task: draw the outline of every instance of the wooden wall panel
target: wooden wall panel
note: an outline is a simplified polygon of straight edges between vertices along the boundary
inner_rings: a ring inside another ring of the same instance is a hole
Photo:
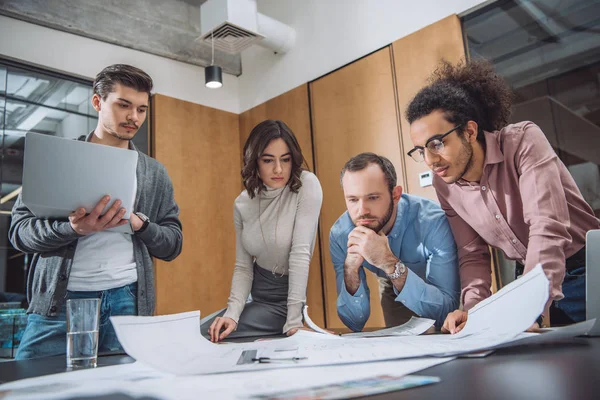
[[[281,120],[287,124],[294,133],[299,143],[310,170],[314,172],[312,140],[311,134],[308,92],[308,84],[304,84],[262,104],[242,113],[239,117],[240,127],[240,147],[241,151],[252,129],[259,123],[268,119],[274,119]],[[323,290],[321,270],[319,237],[318,236],[310,266],[307,293],[307,302],[311,319],[320,326],[325,326],[324,317]]]
[[[239,144],[239,119],[238,115],[157,94],[153,96],[153,133],[154,155],[157,160],[164,164],[173,182],[176,200],[181,210],[180,216],[183,227],[184,242],[182,254],[171,263],[156,260],[157,314],[166,314],[200,309],[204,316],[226,306],[235,259],[235,234],[233,222],[233,203],[239,192],[240,149]]]
[[[419,90],[427,84],[427,79],[439,64],[442,59],[455,63],[465,58],[465,54],[461,24],[459,19],[456,15],[452,15],[399,40],[392,44],[395,68],[399,109],[401,116],[401,128],[404,152],[408,152],[413,146],[410,136],[409,124],[403,116],[410,101]],[[430,171],[425,163],[418,163],[406,156],[406,193],[414,194],[438,201],[433,186],[422,188],[419,184],[418,173]]]
[[[296,136],[308,164],[310,170],[314,172],[312,141],[310,127],[310,122],[308,92],[308,84],[304,84],[264,103],[244,112],[240,114],[239,118],[240,122],[240,147],[243,151],[243,146],[251,131],[257,124],[267,119],[276,119],[281,120],[287,124],[292,130]]]
[[[349,158],[361,152],[370,151],[386,156],[394,163],[399,179],[399,185],[403,185],[402,174],[404,162],[401,150],[391,60],[390,48],[386,47],[311,83],[312,118],[317,174],[323,187],[324,199],[321,217],[321,236],[327,319],[329,328],[344,328],[343,324],[337,315],[336,302],[337,296],[335,274],[329,252],[329,232],[332,225],[346,210],[343,192],[340,186],[339,175],[342,167]],[[367,273],[369,287],[371,291],[371,315],[366,327],[384,327],[383,317],[379,302],[377,281],[373,274]]]

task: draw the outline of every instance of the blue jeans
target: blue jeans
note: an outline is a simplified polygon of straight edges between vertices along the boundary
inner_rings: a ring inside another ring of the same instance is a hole
[[[550,307],[550,322],[552,326],[562,326],[586,320],[586,248],[584,245],[578,252],[566,259],[566,271],[564,279],[562,283],[562,290],[564,298],[559,301],[553,301]],[[524,266],[517,261],[515,273],[516,277],[522,275]]]
[[[19,360],[66,354],[66,308],[64,304],[56,317],[49,317],[37,314],[29,314],[27,325],[14,359]],[[110,316],[127,315],[137,315],[137,282],[122,287],[101,291],[87,291],[67,292],[66,299],[100,298],[100,319],[98,353],[105,352],[123,351],[109,319]]]
[[[552,325],[564,325],[576,322],[580,322],[586,320],[586,266],[582,266],[571,270],[567,270],[562,286],[564,297],[562,300],[553,302],[550,311],[550,321]]]

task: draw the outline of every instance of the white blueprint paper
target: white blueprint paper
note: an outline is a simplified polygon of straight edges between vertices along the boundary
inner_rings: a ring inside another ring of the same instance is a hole
[[[111,317],[113,324],[124,349],[134,358],[162,371],[179,375],[209,374],[242,371],[254,371],[266,369],[357,363],[450,354],[460,354],[495,347],[511,341],[532,325],[540,314],[548,297],[548,281],[541,268],[537,267],[522,278],[512,283],[470,311],[468,322],[462,332],[456,335],[401,336],[370,338],[345,338],[341,340],[331,340],[332,335],[295,335],[285,339],[248,343],[213,344],[199,334],[199,313],[186,313],[163,317]],[[282,359],[302,358],[298,361],[280,362],[274,364],[253,362],[252,358],[267,357]]]
[[[409,321],[401,325],[370,332],[362,332],[348,333],[341,336],[347,338],[364,337],[373,337],[396,336],[410,336],[421,335],[431,328],[434,324],[435,320],[425,318],[421,318],[413,316]]]
[[[200,398],[226,400],[247,398],[253,395],[300,389],[321,385],[333,384],[351,380],[356,380],[383,375],[404,376],[452,360],[452,358],[426,358],[418,359],[389,361],[355,365],[347,365],[249,372],[241,374],[234,373],[211,375],[189,376],[170,376],[153,371],[139,363],[99,368],[79,372],[70,372],[23,380],[6,384],[0,386],[0,391],[6,400],[53,400],[86,397],[94,398],[98,396],[118,393],[127,395],[135,398],[142,397],[160,400],[195,400]]]
[[[460,332],[452,337],[461,338],[476,333],[480,333],[488,330],[498,334],[517,334],[526,330],[531,327],[538,317],[542,314],[549,295],[549,283],[539,263],[534,269],[504,287],[494,295],[480,302],[469,311],[466,325]]]

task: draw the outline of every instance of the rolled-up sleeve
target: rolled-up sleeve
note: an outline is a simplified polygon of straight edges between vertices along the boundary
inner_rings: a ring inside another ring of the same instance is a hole
[[[428,224],[428,229],[423,241],[424,246],[432,253],[428,258],[425,279],[421,278],[409,268],[405,285],[400,293],[394,288],[397,295],[396,301],[401,303],[420,316],[436,320],[436,327],[442,325],[448,313],[458,308],[460,287],[456,246],[452,236],[448,222],[444,218],[436,224]]]

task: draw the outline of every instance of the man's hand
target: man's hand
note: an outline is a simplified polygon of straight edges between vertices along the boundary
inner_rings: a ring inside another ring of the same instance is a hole
[[[526,330],[526,332],[537,333],[541,330],[541,328],[540,326],[536,321],[531,327]]]
[[[226,317],[217,317],[213,322],[209,328],[210,340],[215,343],[221,341],[234,331],[237,327],[237,323],[233,319]],[[220,331],[223,330],[223,332]]]
[[[362,226],[358,226],[351,231],[348,237],[348,253],[353,253],[358,254],[364,258],[367,262],[389,274],[394,272],[394,266],[397,260],[390,248],[387,236],[380,232],[379,234],[369,228]]]
[[[120,208],[121,204],[121,200],[115,200],[112,205],[105,214],[101,216],[101,213],[108,204],[110,200],[110,196],[104,196],[87,216],[85,208],[80,208],[69,215],[69,222],[74,231],[81,235],[87,235],[129,223],[129,221],[122,219],[126,211],[124,208]]]
[[[441,332],[444,333],[448,333],[455,334],[461,331],[464,327],[468,318],[468,313],[464,311],[460,310],[455,310],[447,315],[446,319],[442,327]]]
[[[142,228],[144,222],[134,213],[131,213],[130,216],[130,223],[133,230],[135,232]]]
[[[364,261],[364,259],[358,252],[357,246],[353,245],[348,248],[347,255],[344,264],[344,279],[346,290],[349,294],[354,295],[358,290],[360,286],[360,280],[359,269]]]
[[[352,246],[348,248],[347,256],[344,263],[344,267],[351,270],[357,270],[363,264],[364,260],[363,256],[358,253],[358,246]]]
[[[467,321],[468,317],[468,313],[464,311],[456,310],[450,313],[449,313],[442,327],[441,332],[455,334],[461,331],[464,327]],[[534,333],[539,332],[540,328],[539,324],[536,322],[525,332],[532,332]]]

